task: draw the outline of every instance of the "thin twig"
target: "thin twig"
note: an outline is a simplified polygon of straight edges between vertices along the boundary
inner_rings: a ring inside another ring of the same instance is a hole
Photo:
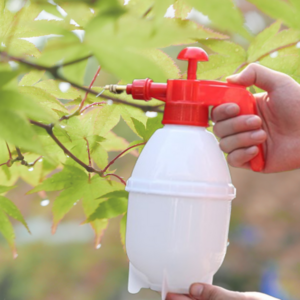
[[[88,156],[89,164],[90,168],[92,165],[91,160],[90,149],[88,140],[85,136],[84,138],[87,144],[87,150]],[[91,175],[89,172],[89,182],[91,178]]]
[[[24,157],[21,152],[19,148],[17,146],[16,149],[18,155],[17,159],[19,160],[23,160],[24,158]]]
[[[276,48],[262,55],[256,59],[256,61],[260,61],[260,60],[274,52],[287,48],[297,45],[300,41],[299,39],[297,42],[292,43],[282,46]],[[235,74],[241,69],[251,63],[252,62],[245,62],[243,63],[235,70],[233,74]]]
[[[13,163],[13,161],[11,152],[7,142],[6,141],[7,151],[8,149],[9,158],[5,163],[1,163],[0,166],[5,165],[7,165],[9,168]]]
[[[9,158],[12,159],[12,155],[9,147],[7,141],[6,143],[7,149],[9,154]]]
[[[35,165],[42,157],[43,156],[39,156],[36,160],[30,163],[25,164],[26,166],[30,166],[31,167]]]
[[[116,174],[112,173],[108,173],[106,174],[102,177],[113,176],[119,179],[122,183],[123,184],[126,186],[126,183],[123,179],[123,178]]]
[[[69,62],[63,63],[59,65],[56,66],[57,69],[58,67],[58,69],[62,67],[65,67],[70,65],[75,64],[88,59],[93,56],[91,55],[87,55],[87,56],[74,60]]]
[[[129,150],[142,145],[145,145],[145,142],[141,143],[140,143],[132,146],[126,149],[116,156],[114,159],[109,162],[107,166],[103,169],[104,174],[112,164],[120,157],[126,152],[129,151]]]
[[[152,5],[151,8],[150,6],[142,16],[142,18],[144,18],[152,11],[153,7]]]
[[[34,161],[30,163],[29,163],[25,160],[23,155],[18,147],[16,147],[16,151],[18,155],[17,157],[13,159],[12,156],[11,152],[7,143],[6,143],[9,155],[9,158],[7,162],[0,164],[0,166],[4,165],[8,165],[6,166],[11,167],[15,162],[20,161],[22,165],[24,165],[28,167],[31,167],[35,165],[37,161],[41,159],[43,157],[41,156],[39,157]]]
[[[86,92],[84,97],[81,102],[79,106],[73,113],[66,115],[62,116],[59,120],[60,121],[64,120],[69,119],[74,116],[77,115],[78,115],[83,111],[81,111],[83,107],[89,93],[90,92],[93,85],[97,77],[98,76],[101,69],[101,66],[99,66],[99,67],[96,72],[96,73],[93,78],[89,86],[89,90],[87,91]]]
[[[23,59],[13,56],[9,55],[5,52],[4,51],[0,51],[0,58],[5,58],[11,60],[16,61],[23,64],[35,69],[40,70],[45,70],[49,72],[57,79],[69,83],[74,87],[94,95],[98,95],[99,93],[98,92],[88,88],[81,86],[76,83],[69,80],[57,73],[57,71],[56,67],[54,68],[39,65]],[[102,95],[98,96],[104,99],[111,100],[116,103],[123,104],[138,108],[146,112],[149,111],[153,111],[162,113],[164,111],[160,109],[159,108],[160,105],[155,106],[145,105],[141,105],[134,103],[129,102],[114,97],[108,96],[102,94]]]
[[[82,109],[80,113],[82,114],[83,112],[89,108],[93,107],[94,106],[103,105],[101,104],[106,104],[106,102],[104,101],[100,102],[96,102],[86,106]]]
[[[101,66],[99,66],[89,86],[89,90],[91,90],[92,87],[99,74],[101,70]],[[81,111],[83,107],[89,93],[89,91],[86,91],[85,95],[79,106],[79,111]]]

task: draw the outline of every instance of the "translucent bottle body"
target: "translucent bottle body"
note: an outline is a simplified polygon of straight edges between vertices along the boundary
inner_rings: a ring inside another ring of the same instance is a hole
[[[192,126],[168,125],[155,132],[141,154],[126,188],[129,192],[129,202],[127,222],[126,243],[127,253],[130,261],[129,292],[137,293],[142,287],[164,292],[187,293],[190,285],[194,282],[212,283],[213,276],[221,265],[226,253],[231,204],[231,200],[235,197],[235,190],[232,184],[227,164],[223,154],[220,150],[216,138],[204,128]]]

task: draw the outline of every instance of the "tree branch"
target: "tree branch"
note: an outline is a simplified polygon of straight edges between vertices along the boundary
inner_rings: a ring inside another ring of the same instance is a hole
[[[69,151],[57,138],[54,134],[53,131],[53,124],[46,125],[36,121],[30,120],[30,123],[39,127],[44,128],[54,141],[64,152],[64,153],[70,157],[89,172],[93,172],[102,175],[102,171],[97,170],[92,167],[87,165]]]
[[[5,52],[4,51],[0,51],[0,56],[1,60],[6,59],[12,60],[28,66],[35,69],[40,70],[45,70],[49,72],[57,79],[69,83],[74,87],[94,95],[98,95],[99,93],[91,89],[81,86],[76,83],[69,80],[68,80],[59,74],[58,75],[57,68],[55,67],[48,67],[39,65],[23,59],[21,58],[9,55]],[[138,108],[146,112],[146,111],[150,111],[163,112],[163,110],[159,109],[160,105],[154,106],[146,105],[148,106],[140,105],[135,103],[131,103],[114,97],[103,95],[99,95],[100,97],[105,99],[114,101],[116,103],[123,104]]]
[[[126,149],[116,156],[114,159],[109,162],[107,166],[103,169],[103,172],[106,172],[111,165],[126,152],[133,148],[143,145],[147,144],[144,142],[142,143],[140,143],[132,146]]]
[[[83,162],[73,154],[59,141],[55,135],[54,136],[53,129],[54,125],[52,124],[43,124],[39,122],[31,120],[30,119],[30,123],[39,127],[44,128],[54,141],[64,152],[64,153],[70,157],[85,169],[87,172],[92,173],[96,173],[100,176],[102,177],[113,176],[119,179],[122,183],[126,185],[126,183],[121,177],[116,174],[108,173],[110,174],[104,174],[104,170],[97,170],[91,166],[91,160],[90,153],[89,144],[87,139],[85,139],[87,143],[88,149],[89,165],[88,165]],[[125,151],[129,150],[129,148],[125,150]],[[115,157],[114,161],[117,159]],[[139,145],[134,145],[137,146]]]
[[[74,60],[69,62],[63,63],[59,65],[56,66],[57,70],[58,69],[62,67],[65,67],[70,65],[75,64],[88,59],[93,56],[91,55],[87,55],[87,56]]]
[[[37,162],[39,160],[43,157],[41,156],[40,156],[35,160],[33,162],[29,163],[24,159],[24,157],[21,152],[19,148],[17,146],[16,148],[17,154],[18,154],[17,158],[14,159],[13,162],[18,161],[20,161],[22,165],[29,167],[33,167]]]
[[[18,155],[17,157],[13,159],[12,156],[11,152],[7,143],[6,143],[9,154],[9,158],[7,162],[0,164],[0,166],[4,165],[8,165],[6,166],[11,167],[16,161],[20,161],[22,165],[26,165],[24,166],[30,167],[34,166],[38,160],[42,158],[42,156],[38,157],[34,162],[30,163],[29,163],[25,160],[23,155],[18,147],[16,147],[16,151]]]

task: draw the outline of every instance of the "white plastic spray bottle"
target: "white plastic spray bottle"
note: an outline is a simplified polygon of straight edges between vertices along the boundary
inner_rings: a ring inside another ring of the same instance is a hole
[[[166,125],[154,133],[144,148],[127,183],[126,189],[129,193],[129,200],[126,235],[126,248],[130,263],[128,288],[130,293],[137,293],[142,287],[161,292],[163,300],[168,292],[187,294],[191,284],[195,282],[212,283],[213,277],[221,265],[226,253],[231,207],[231,202],[235,197],[235,191],[226,161],[213,134],[207,131],[209,107],[231,102],[237,103],[240,107],[240,114],[257,114],[255,99],[243,86],[215,81],[196,80],[197,62],[209,60],[206,52],[200,48],[190,47],[181,51],[177,58],[189,62],[186,80],[169,80],[165,83],[153,83],[151,79],[137,80],[126,86],[108,86],[110,90],[116,92],[124,90],[134,98],[149,101],[152,97],[166,102],[162,124]],[[251,168],[255,171],[263,170],[264,164],[262,145],[259,145],[259,153],[251,162]]]

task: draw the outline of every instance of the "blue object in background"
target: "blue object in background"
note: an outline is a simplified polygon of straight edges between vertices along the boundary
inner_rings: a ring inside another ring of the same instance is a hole
[[[274,297],[283,300],[292,300],[292,299],[288,297],[287,293],[285,292],[281,286],[279,279],[278,273],[278,269],[275,263],[269,263],[265,269],[265,270],[262,275],[261,279],[260,288],[260,292]]]

